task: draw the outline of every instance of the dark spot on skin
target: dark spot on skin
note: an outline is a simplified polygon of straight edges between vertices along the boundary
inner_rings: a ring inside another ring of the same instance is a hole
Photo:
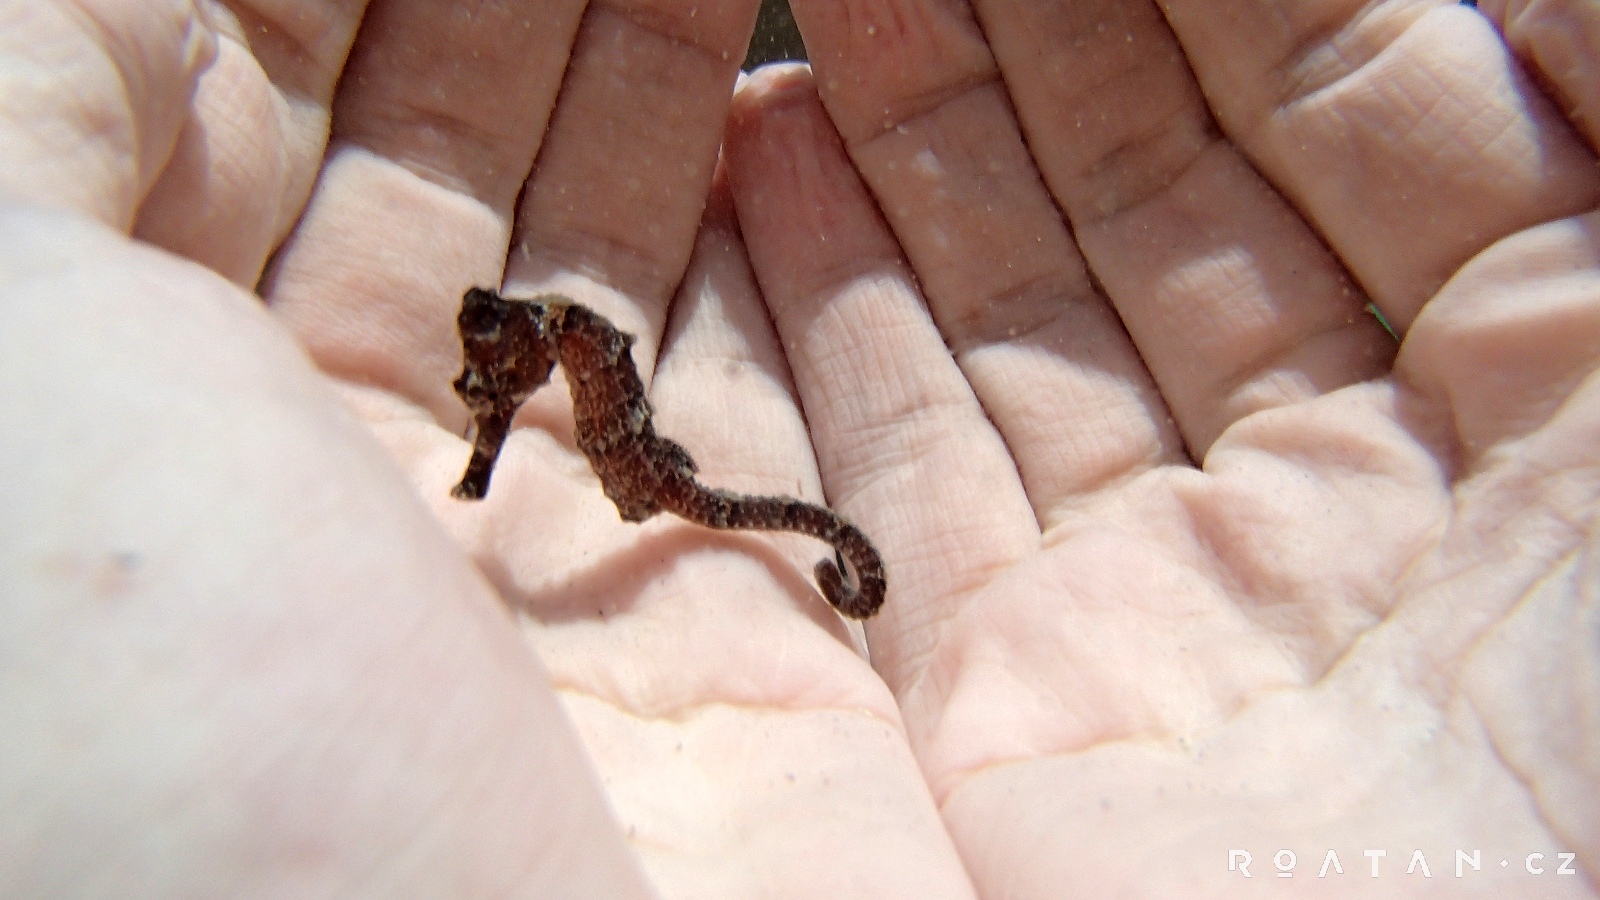
[[[465,366],[453,386],[474,416],[477,432],[473,454],[453,497],[480,500],[487,492],[493,469],[518,407],[548,380],[557,362],[567,374],[574,406],[576,441],[623,520],[638,523],[664,511],[709,528],[790,531],[808,535],[833,545],[835,558],[818,561],[813,571],[823,595],[840,613],[862,620],[879,611],[887,584],[881,558],[862,531],[830,510],[786,496],[750,496],[707,487],[695,480],[696,465],[686,448],[654,432],[650,405],[630,354],[634,336],[617,331],[608,320],[561,295],[544,295],[532,301],[508,300],[489,290],[474,288],[466,293],[458,320]],[[855,576],[855,585],[847,584],[843,571],[846,560]]]

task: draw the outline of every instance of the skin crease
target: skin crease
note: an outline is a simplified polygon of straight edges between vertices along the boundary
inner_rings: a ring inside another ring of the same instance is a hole
[[[0,410],[0,679],[0,859],[0,895],[897,897],[1594,896],[1600,893],[1600,674],[1595,523],[1600,432],[1600,174],[1594,166],[1595,35],[1569,40],[1574,3],[1303,2],[795,2],[815,68],[765,69],[732,91],[756,3],[440,4],[424,0],[208,5],[6,0],[0,131]],[[467,286],[498,283],[510,296],[563,293],[629,332],[660,431],[692,448],[706,484],[827,503],[874,537],[889,571],[889,599],[864,631],[832,613],[809,583],[814,541],[622,522],[574,447],[566,390],[541,391],[518,417],[485,502],[449,498],[468,456],[454,319]],[[1403,331],[1398,349],[1361,311],[1369,299]],[[1454,878],[1455,851],[1481,851],[1483,868]],[[1298,854],[1294,879],[1272,878],[1282,848]],[[1226,867],[1232,848],[1253,853],[1250,879]],[[1331,848],[1345,873],[1314,878]]]

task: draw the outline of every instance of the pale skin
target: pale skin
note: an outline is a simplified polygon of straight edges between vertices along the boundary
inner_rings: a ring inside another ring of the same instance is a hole
[[[417,0],[228,4],[5,0],[0,72],[0,472],[0,895],[791,897],[1595,896],[1600,893],[1600,581],[1595,520],[1600,456],[1599,25],[1592,4],[1252,2],[795,1],[815,69],[768,69],[733,90],[756,2],[545,3],[482,8]],[[828,609],[808,578],[818,545],[803,538],[718,534],[679,522],[622,523],[573,447],[564,390],[543,390],[520,417],[484,502],[449,497],[467,456],[454,317],[470,285],[570,295],[631,333],[661,431],[691,450],[707,485],[826,502],[871,535],[888,567],[888,602],[862,631]],[[1453,878],[1454,850],[1482,851],[1481,876]],[[1295,879],[1272,878],[1280,848],[1299,854]],[[1227,870],[1232,848],[1253,852],[1252,879]],[[1362,307],[1370,299],[1405,338],[1399,347]],[[1329,848],[1347,875],[1314,878]],[[1420,848],[1434,877],[1404,871]]]

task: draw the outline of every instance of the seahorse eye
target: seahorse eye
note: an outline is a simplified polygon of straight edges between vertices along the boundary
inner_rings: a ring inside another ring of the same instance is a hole
[[[479,336],[487,336],[498,330],[505,320],[509,311],[509,304],[492,291],[474,287],[464,295],[462,308],[458,318],[458,326],[461,333]]]

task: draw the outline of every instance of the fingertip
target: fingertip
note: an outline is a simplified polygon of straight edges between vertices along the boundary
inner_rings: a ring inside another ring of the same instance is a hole
[[[809,62],[800,60],[784,60],[764,64],[746,73],[742,73],[741,85],[761,86],[764,88],[791,83],[795,81],[809,82],[813,76]]]
[[[741,121],[760,114],[762,110],[796,102],[804,103],[814,96],[816,91],[811,69],[808,63],[785,61],[765,64],[748,73],[740,72],[730,117]]]
[[[900,266],[899,246],[886,227],[819,98],[810,68],[804,64],[779,64],[759,68],[735,98],[725,139],[730,181],[751,259],[767,298],[776,315],[792,298],[809,296],[838,281],[841,273],[858,272],[877,263]]]

